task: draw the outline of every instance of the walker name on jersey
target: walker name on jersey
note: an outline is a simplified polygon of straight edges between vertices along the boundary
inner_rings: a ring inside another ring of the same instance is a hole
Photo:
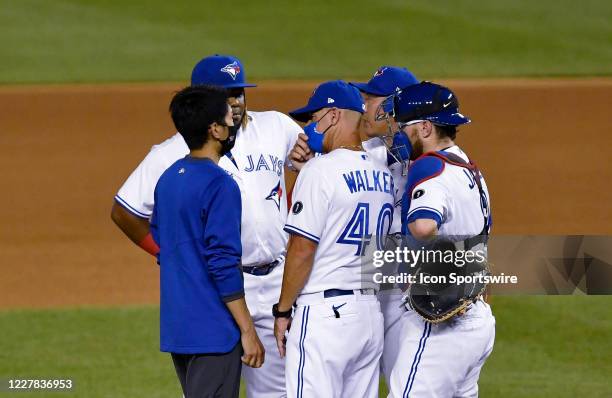
[[[248,165],[243,171],[250,172],[255,172],[263,170],[267,171],[271,171],[275,173],[279,176],[281,176],[283,172],[284,161],[277,156],[267,154],[267,156],[263,154],[255,154],[251,155],[247,155]]]
[[[375,191],[394,194],[394,182],[391,174],[383,171],[369,170],[356,170],[346,173],[342,173],[347,186],[351,194],[353,193],[367,191]]]

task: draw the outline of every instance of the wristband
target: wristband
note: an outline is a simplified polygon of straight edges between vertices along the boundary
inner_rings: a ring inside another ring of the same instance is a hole
[[[292,316],[293,309],[291,307],[289,310],[285,311],[279,311],[278,308],[278,303],[277,303],[273,305],[272,309],[272,313],[275,318],[291,318]]]
[[[154,240],[151,233],[148,233],[141,241],[138,245],[144,250],[154,256],[155,256],[159,253],[160,249],[156,242]]]

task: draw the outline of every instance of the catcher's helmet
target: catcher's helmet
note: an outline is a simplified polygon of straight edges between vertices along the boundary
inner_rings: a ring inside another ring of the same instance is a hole
[[[428,120],[435,124],[455,126],[468,123],[472,120],[458,112],[459,104],[457,97],[449,88],[430,82],[425,81],[416,85],[412,85],[404,88],[401,92],[395,95],[393,101],[393,114],[395,119],[398,123],[407,124],[419,121]]]

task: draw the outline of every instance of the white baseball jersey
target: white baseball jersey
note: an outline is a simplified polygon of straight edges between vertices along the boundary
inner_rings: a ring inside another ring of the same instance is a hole
[[[466,168],[454,165],[436,158],[424,157],[415,162],[410,169],[407,194],[404,198],[404,218],[406,225],[418,218],[428,218],[436,220],[439,230],[439,235],[444,236],[468,237],[480,234],[483,230],[485,217],[490,220],[490,198],[484,178],[480,178],[485,197],[481,199],[479,190],[472,174]],[[469,158],[457,145],[444,150],[445,152],[455,154],[467,162]]]
[[[329,153],[310,160],[302,169],[296,182],[293,195],[293,205],[285,227],[286,232],[300,235],[317,243],[313,269],[301,294],[319,292],[329,289],[359,289],[365,287],[378,288],[374,284],[370,286],[362,285],[361,265],[360,261],[367,244],[375,244],[382,248],[382,240],[388,231],[392,220],[394,183],[388,168],[372,160],[366,152],[343,149],[337,149]]]
[[[115,200],[127,210],[138,217],[150,219],[153,210],[154,202],[154,190],[158,180],[165,170],[177,160],[184,157],[189,153],[189,149],[180,133],[177,132],[175,135],[161,143],[153,146],[148,154],[128,178],[115,196]]]
[[[285,253],[287,235],[283,230],[287,212],[283,166],[289,153],[302,129],[287,116],[278,112],[248,112],[247,127],[238,131],[235,145],[231,152],[233,157],[225,156],[220,160],[219,165],[230,173],[239,185],[243,202],[242,217],[242,229],[243,265],[253,265],[270,263]],[[177,160],[188,154],[189,150],[181,135],[177,133],[173,137],[154,147],[121,187],[115,198],[126,209],[139,217],[150,218],[153,206],[153,192],[159,178],[164,171]]]

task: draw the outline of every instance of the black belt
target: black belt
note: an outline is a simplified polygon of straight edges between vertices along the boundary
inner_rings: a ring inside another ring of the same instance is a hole
[[[324,294],[324,298],[328,298],[341,296],[350,295],[355,295],[354,290],[333,289],[328,289],[323,292]],[[371,289],[360,289],[363,295],[367,291],[371,291]]]
[[[268,274],[281,262],[278,260],[276,260],[272,262],[268,264],[267,264],[252,266],[243,266],[242,270],[245,272],[255,276],[263,276]]]

